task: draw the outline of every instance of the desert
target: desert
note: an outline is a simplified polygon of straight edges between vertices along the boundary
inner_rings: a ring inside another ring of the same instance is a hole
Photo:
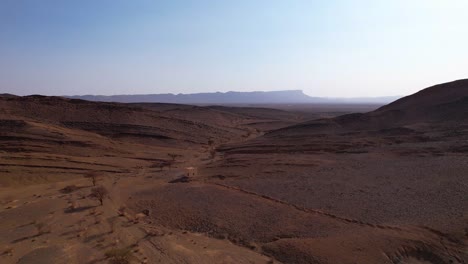
[[[187,0],[74,0],[0,0],[0,264],[455,264],[468,264],[468,0],[321,1],[301,0],[265,0],[207,1]]]
[[[465,263],[467,259],[468,188],[466,155],[468,147],[467,105],[468,81],[460,80],[431,87],[369,112],[337,113],[328,106],[323,112],[232,106],[227,107],[148,103],[103,103],[56,97],[34,96],[21,97],[4,95],[0,99],[1,119],[1,226],[2,263],[157,263]],[[197,168],[196,173],[187,176],[187,167]]]

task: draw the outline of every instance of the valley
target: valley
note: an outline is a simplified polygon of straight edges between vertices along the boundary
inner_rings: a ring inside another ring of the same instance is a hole
[[[177,104],[92,102],[70,98],[35,96],[0,96],[0,263],[347,263],[466,263],[468,259],[468,107],[468,80],[461,80],[431,87],[382,107],[340,105],[283,107],[198,106]],[[105,188],[101,206],[96,185]],[[186,167],[196,167],[196,175],[186,176]]]

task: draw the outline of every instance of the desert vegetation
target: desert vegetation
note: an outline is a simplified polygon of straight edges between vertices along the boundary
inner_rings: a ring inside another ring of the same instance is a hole
[[[96,185],[100,178],[99,174],[97,172],[91,171],[84,175],[84,177],[90,180],[93,186],[97,186]]]
[[[109,193],[105,187],[101,186],[98,186],[92,189],[91,190],[91,194],[88,196],[92,199],[98,200],[101,206],[103,205],[104,199],[108,198],[109,197]]]
[[[35,222],[33,224],[35,228],[37,233],[36,236],[40,236],[44,234],[52,232],[51,231],[51,226],[44,222],[33,221]]]

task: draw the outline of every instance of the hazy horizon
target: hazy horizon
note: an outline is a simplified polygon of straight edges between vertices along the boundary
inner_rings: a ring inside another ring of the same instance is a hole
[[[58,95],[99,95],[226,92],[301,90],[311,97],[372,97],[408,95],[435,84],[466,78],[465,70],[468,66],[468,53],[464,50],[468,43],[465,11],[468,7],[468,2],[460,0],[443,1],[389,1],[385,2],[340,0],[323,2],[302,0],[292,1],[240,1],[230,2],[208,1],[109,1],[54,1],[6,0],[0,2],[0,28],[2,35],[0,46],[0,93]]]
[[[220,93],[224,94],[229,93],[263,93],[276,92],[301,91],[306,95],[310,97],[314,97],[328,99],[369,99],[376,98],[374,99],[385,98],[400,98],[408,95],[395,95],[373,96],[347,96],[349,97],[343,96],[316,96],[307,94],[302,90],[279,90],[263,91],[253,90],[251,91],[224,91],[204,92],[182,93],[174,93],[170,92],[164,93],[146,93],[124,94],[106,94],[108,95],[100,94],[74,94],[54,95],[45,95],[47,96],[72,97],[79,97],[94,96],[98,97],[102,96],[106,97],[121,96],[133,96],[156,95],[182,95],[205,94],[211,94]],[[33,94],[18,94],[6,92],[5,93],[0,93],[1,94],[9,94],[19,96],[25,96],[44,95],[46,94],[39,94],[37,93]]]

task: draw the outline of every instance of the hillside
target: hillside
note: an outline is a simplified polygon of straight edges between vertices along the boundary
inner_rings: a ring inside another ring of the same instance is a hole
[[[434,122],[459,121],[465,121],[468,117],[468,79],[465,79],[437,85],[424,89],[417,93],[400,99],[394,102],[377,109],[374,113],[374,115],[384,114],[385,112],[394,111],[404,112],[404,122],[419,122],[423,121]]]
[[[157,140],[162,139],[161,143],[166,143],[172,140],[178,140],[178,145],[182,142],[191,142],[200,144],[206,143],[209,137],[219,137],[224,135],[229,136],[229,132],[203,124],[168,116],[156,111],[149,111],[141,108],[128,106],[123,104],[109,103],[97,103],[80,100],[68,99],[57,97],[30,96],[24,97],[2,99],[0,106],[0,110],[3,115],[14,116],[21,118],[31,119],[42,122],[64,126],[69,128],[89,131],[116,139],[121,138],[136,141],[147,139]],[[195,132],[195,134],[187,132],[189,131]]]
[[[379,130],[396,128],[404,126],[424,125],[437,124],[441,125],[451,123],[457,123],[466,121],[468,117],[468,80],[459,80],[457,81],[441,84],[424,89],[419,92],[409,96],[405,97],[369,113],[359,113],[340,116],[335,118],[314,120],[306,122],[282,129],[271,133],[271,136],[275,135],[300,134],[304,135],[309,134],[329,132],[339,133],[349,131]]]

